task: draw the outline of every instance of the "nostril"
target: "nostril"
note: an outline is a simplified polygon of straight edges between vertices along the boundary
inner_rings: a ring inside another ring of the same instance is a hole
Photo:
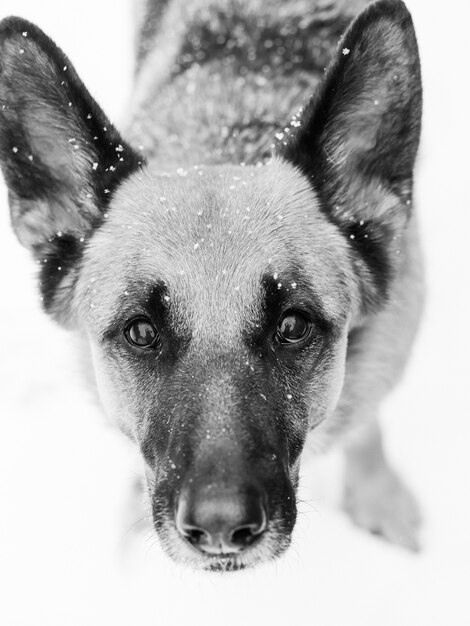
[[[231,533],[230,542],[233,545],[237,547],[242,548],[246,547],[250,545],[260,536],[263,531],[261,530],[257,531],[252,525],[249,525],[238,528]]]
[[[256,513],[259,517],[259,521],[241,526],[234,529],[230,535],[230,541],[232,545],[242,549],[254,543],[254,541],[258,539],[266,529],[266,513],[264,508],[261,503]]]
[[[194,545],[199,545],[207,541],[208,537],[207,533],[203,530],[198,528],[185,528],[182,534],[189,541]]]

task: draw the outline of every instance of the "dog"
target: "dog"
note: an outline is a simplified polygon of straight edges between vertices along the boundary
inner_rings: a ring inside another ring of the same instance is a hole
[[[193,0],[150,0],[139,7],[135,79],[127,126],[121,135],[86,89],[66,56],[36,25],[12,16],[0,24],[0,161],[8,188],[12,226],[20,242],[30,250],[38,266],[42,304],[47,313],[82,339],[106,415],[140,448],[154,527],[166,552],[177,561],[197,569],[228,571],[250,567],[281,555],[288,547],[295,522],[300,457],[308,434],[316,446],[343,445],[345,456],[344,506],[356,524],[414,551],[418,548],[419,510],[414,498],[385,459],[377,417],[381,402],[401,377],[419,321],[424,296],[417,224],[412,205],[414,165],[419,143],[422,99],[419,56],[412,20],[402,0],[380,0],[376,3],[314,0]]]

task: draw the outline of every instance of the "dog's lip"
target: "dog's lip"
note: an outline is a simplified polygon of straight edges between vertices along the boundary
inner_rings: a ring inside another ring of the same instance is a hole
[[[249,549],[246,551],[237,552],[237,551],[215,554],[205,553],[196,548],[192,543],[180,536],[186,546],[198,560],[202,569],[208,571],[237,571],[249,568],[255,565],[262,560],[257,554],[252,554],[257,548]]]
[[[207,552],[203,552],[194,546],[191,542],[186,539],[182,537],[185,542],[190,548],[193,552],[206,561],[211,562],[222,560],[227,560],[234,559],[238,556],[240,556],[241,552],[234,551],[230,552],[213,554]]]
[[[202,557],[202,564],[203,568],[209,571],[235,571],[245,569],[250,566],[249,564],[240,559],[241,554],[236,552],[226,553],[222,553],[217,555],[203,554],[201,552],[197,551],[200,557]]]
[[[247,564],[238,561],[234,559],[219,559],[215,560],[211,559],[209,563],[206,565],[205,570],[213,572],[224,572],[229,571],[233,572],[237,571],[241,571],[247,568],[248,566]]]

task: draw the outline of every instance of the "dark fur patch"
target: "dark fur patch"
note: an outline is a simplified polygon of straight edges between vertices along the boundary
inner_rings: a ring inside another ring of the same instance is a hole
[[[287,310],[298,310],[307,314],[323,337],[330,333],[334,333],[335,323],[327,317],[317,295],[313,290],[311,285],[300,268],[293,267],[289,270],[284,271],[278,275],[268,274],[263,275],[261,283],[264,297],[262,318],[256,321],[247,336],[251,344],[259,348],[268,345],[275,334],[280,317]]]
[[[191,331],[187,322],[180,313],[177,305],[171,299],[167,285],[162,281],[157,281],[151,285],[145,284],[138,281],[134,281],[128,285],[125,294],[121,295],[117,307],[117,316],[103,333],[102,341],[107,342],[111,341],[117,346],[122,346],[123,330],[130,320],[137,317],[144,316],[151,320],[159,333],[159,341],[154,350],[143,351],[136,348],[136,352],[141,360],[146,353],[159,372],[163,368],[165,372],[174,367],[178,359],[182,358],[191,340]],[[133,354],[128,345],[125,345],[126,354]],[[158,352],[158,362],[154,357]]]
[[[394,276],[393,267],[390,257],[389,246],[384,242],[383,231],[383,226],[372,221],[356,222],[349,223],[344,221],[331,219],[331,213],[327,213],[331,221],[336,224],[349,243],[352,254],[358,256],[364,260],[373,280],[375,288],[374,295],[367,289],[363,289],[362,293],[365,309],[370,309],[386,300],[391,282]]]
[[[199,22],[193,23],[177,60],[174,73],[178,74],[196,63],[200,65],[217,60],[223,60],[236,65],[239,75],[250,73],[261,73],[270,75],[291,74],[300,70],[316,73],[322,72],[331,58],[331,51],[350,20],[346,15],[335,15],[334,19],[324,15],[316,19],[306,20],[304,15],[285,16],[278,22],[275,15],[254,17],[244,12],[237,12],[236,7],[230,12],[211,6],[211,19],[206,21],[204,13]]]
[[[62,281],[66,275],[79,265],[83,252],[83,243],[75,236],[68,234],[63,234],[61,237],[56,236],[50,240],[46,246],[38,246],[34,253],[40,266],[40,273],[39,284],[42,297],[42,303],[45,310],[48,311],[52,308],[55,297]]]

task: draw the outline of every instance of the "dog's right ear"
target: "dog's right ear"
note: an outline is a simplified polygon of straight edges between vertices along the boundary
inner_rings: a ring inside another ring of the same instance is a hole
[[[56,45],[36,26],[19,18],[7,18],[0,23],[0,161],[8,188],[13,227],[20,241],[41,260],[51,254],[55,256],[59,269],[65,269],[68,260],[59,258],[66,252],[65,240],[74,242],[72,247],[76,256],[78,246],[101,218],[111,193],[121,180],[139,167],[141,158],[122,138],[87,91],[68,59]]]
[[[380,0],[366,8],[354,21],[345,34],[317,92],[298,118],[292,119],[290,132],[277,136],[279,153],[308,177],[320,199],[322,209],[347,238],[350,245],[366,263],[381,296],[386,295],[396,261],[397,241],[405,229],[411,206],[413,168],[419,143],[421,116],[421,87],[419,55],[411,16],[401,0]]]

